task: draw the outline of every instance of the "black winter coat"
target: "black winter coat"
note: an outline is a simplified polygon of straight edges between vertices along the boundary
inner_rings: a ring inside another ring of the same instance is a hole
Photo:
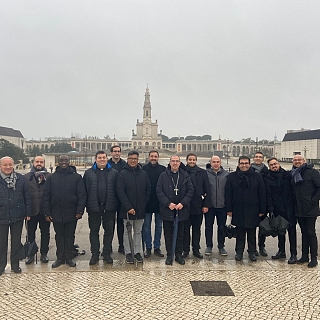
[[[51,216],[54,222],[67,223],[76,220],[76,214],[83,214],[86,201],[86,194],[82,176],[76,172],[76,168],[70,165],[67,169],[63,170],[58,166],[55,172],[49,176],[46,182],[43,197],[43,212],[44,216]]]
[[[159,205],[159,201],[157,197],[156,190],[157,183],[159,178],[160,174],[166,170],[165,166],[158,164],[154,166],[149,163],[142,167],[142,169],[146,171],[151,184],[151,195],[146,208],[146,212],[149,213],[158,213],[160,212]]]
[[[26,174],[25,173],[24,177],[27,183],[28,188],[31,196],[32,204],[32,209],[31,216],[35,216],[42,213],[42,201],[44,189],[46,181],[43,183],[39,185],[33,173],[31,172],[30,172]],[[45,171],[44,175],[46,179],[50,176],[50,173],[46,172]]]
[[[294,183],[292,178],[292,182],[294,193],[296,200],[295,212],[296,216],[301,217],[314,217],[319,215],[320,186],[320,175],[317,170],[313,169],[313,165],[308,165],[306,164],[301,173],[302,179],[303,177],[303,182],[298,184]]]
[[[296,218],[294,214],[294,200],[292,187],[291,182],[291,175],[289,171],[287,171],[280,167],[280,170],[277,172],[273,172],[269,170],[264,179],[266,189],[267,199],[267,212],[271,213],[272,212],[277,216],[279,215],[285,218],[290,224],[292,226],[296,225]]]
[[[113,162],[112,158],[111,157],[108,161],[108,164],[110,164],[112,168],[116,170],[118,172],[119,172],[124,169],[124,168],[126,165],[126,161],[120,158],[120,159],[117,163]]]
[[[89,214],[94,213],[99,213],[100,209],[98,198],[98,181],[97,172],[98,168],[95,162],[91,169],[86,170],[83,178],[86,190],[87,199],[86,204],[86,209]],[[118,172],[112,168],[110,164],[107,164],[106,171],[106,182],[105,180],[106,188],[106,198],[103,203],[104,203],[104,210],[112,212],[116,212],[118,205],[118,199],[116,193],[116,185]]]
[[[245,228],[254,228],[258,226],[260,222],[259,213],[266,214],[266,192],[263,180],[261,174],[257,173],[251,168],[247,171],[247,176],[249,180],[248,187],[244,187],[240,181],[240,175],[241,171],[237,168],[236,172],[231,172],[228,176],[226,184],[226,206],[227,212],[232,212],[232,224],[238,227]]]
[[[32,206],[30,194],[24,177],[20,174],[16,172],[17,178],[15,186],[15,190],[8,188],[5,180],[0,176],[0,224],[9,224],[17,222],[22,220],[26,217],[31,215]]]
[[[160,204],[160,213],[162,220],[174,221],[174,216],[175,210],[170,210],[169,207],[175,197],[174,192],[174,186],[171,178],[170,171],[171,171],[170,166],[161,174],[159,178],[156,190],[157,194]],[[179,221],[187,221],[189,217],[190,203],[193,196],[194,189],[190,178],[186,170],[182,169],[180,164],[179,173],[178,194],[179,200],[176,204],[180,203],[183,205],[183,209],[178,211]]]
[[[147,173],[138,166],[134,170],[127,165],[126,165],[123,170],[119,172],[117,182],[117,195],[119,199],[120,203],[120,218],[127,219],[127,213],[132,207],[135,211],[135,215],[129,214],[129,219],[134,220],[145,219],[146,207],[150,197],[151,191],[151,185]]]
[[[200,168],[200,167],[196,166],[195,169],[195,184],[191,179],[193,186],[194,189],[193,196],[190,203],[190,214],[202,214],[202,208],[205,207],[210,208],[211,206],[211,188],[206,170]],[[190,171],[188,167],[186,165],[186,169],[190,177]]]

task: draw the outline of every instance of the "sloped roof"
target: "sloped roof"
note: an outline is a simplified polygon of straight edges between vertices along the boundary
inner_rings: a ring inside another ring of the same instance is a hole
[[[310,130],[294,132],[289,133],[285,134],[284,139],[283,137],[283,142],[290,141],[305,140],[320,139],[320,129],[316,129],[318,130]]]
[[[20,138],[24,138],[22,134],[19,130],[17,130],[10,128],[0,126],[0,136],[16,137]]]

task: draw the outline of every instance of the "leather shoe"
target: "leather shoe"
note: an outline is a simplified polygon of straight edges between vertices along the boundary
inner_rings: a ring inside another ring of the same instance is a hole
[[[193,254],[194,256],[200,259],[203,259],[203,255],[198,251],[194,251]]]
[[[297,263],[300,264],[309,262],[309,257],[307,256],[302,256],[298,261],[297,259]]]
[[[256,249],[255,254],[255,256],[259,256],[259,253]]]
[[[76,262],[72,259],[68,260],[66,260],[66,262],[69,266],[70,267],[76,267]]]
[[[185,264],[185,260],[183,259],[182,255],[178,255],[175,257],[175,261],[179,263],[180,265],[184,265]]]
[[[296,264],[297,262],[297,256],[295,255],[291,255],[291,256],[288,261],[288,264]]]
[[[252,262],[256,262],[257,260],[257,258],[255,254],[249,254],[249,258]]]
[[[89,261],[89,265],[94,265],[98,263],[99,259],[99,254],[92,254],[92,255]]]
[[[20,274],[22,271],[20,267],[19,267],[16,268],[11,270],[15,273],[18,274]]]
[[[160,248],[155,248],[154,250],[154,254],[159,257],[164,257],[164,254],[162,253]]]
[[[271,258],[275,260],[278,259],[284,259],[286,258],[286,254],[283,252],[278,251],[275,255],[271,257]]]
[[[103,258],[103,261],[107,263],[105,264],[113,264],[113,259],[109,254],[105,254]]]
[[[264,247],[260,247],[259,249],[259,253],[260,255],[265,257],[269,255],[268,254]]]
[[[182,257],[185,258],[189,256],[189,252],[185,251],[182,253]]]
[[[151,248],[147,248],[144,254],[145,259],[146,258],[149,258],[151,255]]]
[[[243,259],[243,254],[241,253],[236,253],[235,258],[236,261],[242,261]]]
[[[34,261],[34,256],[29,256],[31,257],[27,257],[25,261],[26,264],[32,264]]]
[[[42,254],[40,258],[41,262],[44,263],[48,263],[49,261],[49,259],[47,255],[46,254]]]
[[[314,259],[310,259],[312,260],[308,263],[307,267],[308,265],[308,268],[312,268],[317,266],[318,264],[318,262],[316,258]]]
[[[60,260],[56,260],[52,265],[52,268],[56,268],[65,263],[63,262],[65,261]]]
[[[172,265],[173,262],[171,257],[167,257],[165,261],[165,264],[168,265]]]

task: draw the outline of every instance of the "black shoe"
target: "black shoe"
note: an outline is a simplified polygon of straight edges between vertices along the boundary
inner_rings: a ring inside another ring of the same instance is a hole
[[[184,258],[188,257],[189,256],[189,252],[185,251],[183,251],[182,256]]]
[[[243,254],[241,253],[236,253],[235,258],[236,261],[242,261],[243,259]]]
[[[203,259],[203,255],[198,251],[194,251],[193,254],[194,256],[200,259]]]
[[[167,257],[165,263],[167,265],[172,265],[173,263],[172,258],[171,257]]]
[[[103,259],[104,262],[106,262],[106,264],[113,264],[113,258],[109,255],[111,254],[104,254]]]
[[[309,257],[307,256],[303,256],[298,260],[297,261],[298,264],[307,263],[309,262]]]
[[[143,263],[143,259],[140,253],[136,253],[134,256],[135,260],[139,263]]]
[[[76,262],[72,259],[68,260],[66,260],[66,264],[70,265],[68,266],[71,267],[76,267]]]
[[[297,256],[293,254],[292,254],[288,261],[288,264],[296,264],[297,262]]]
[[[164,257],[164,255],[161,251],[160,248],[156,248],[155,250],[154,248],[154,254],[159,257]]]
[[[255,254],[249,254],[249,258],[252,262],[256,262],[257,260],[257,258]]]
[[[185,260],[183,259],[182,255],[176,255],[175,257],[175,261],[179,263],[180,265],[184,265],[185,264]]]
[[[256,250],[254,254],[256,255],[254,256],[259,256],[259,252]]]
[[[269,255],[268,254],[264,247],[260,247],[259,249],[259,253],[260,255],[265,257]]]
[[[99,254],[93,254],[90,259],[89,264],[90,265],[96,265],[94,264],[98,263],[99,259]]]
[[[151,255],[151,248],[147,248],[144,254],[145,259],[146,258],[149,258]]]
[[[56,260],[52,265],[52,268],[56,268],[65,263],[63,262],[65,261],[60,260]]]
[[[25,261],[26,264],[32,264],[34,261],[34,256],[29,256],[31,257],[27,257]]]
[[[125,254],[125,251],[123,246],[119,246],[118,251],[119,253],[124,254]]]
[[[20,267],[15,268],[10,270],[17,274],[20,274],[22,271]]]
[[[47,254],[41,254],[40,261],[43,263],[48,263],[49,262],[49,258],[48,258]]]
[[[311,260],[308,264],[308,266],[307,264],[308,268],[312,268],[317,266],[318,264],[318,262],[316,258],[311,258]]]
[[[0,271],[0,277],[5,271],[5,269],[4,269]]]
[[[271,257],[271,258],[275,260],[280,259],[284,259],[286,258],[286,254],[283,252],[278,251],[275,255]]]
[[[132,257],[131,253],[127,254],[126,255],[126,263],[131,264],[135,263],[134,262],[133,258]]]

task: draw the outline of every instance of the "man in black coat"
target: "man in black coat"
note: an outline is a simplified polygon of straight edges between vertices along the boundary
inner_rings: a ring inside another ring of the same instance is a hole
[[[306,164],[303,156],[299,155],[295,155],[293,158],[292,179],[293,188],[296,201],[295,212],[301,229],[302,237],[302,257],[296,262],[300,263],[304,263],[308,262],[308,268],[316,267],[318,263],[317,259],[318,251],[318,242],[315,228],[317,217],[319,214],[320,186],[320,174],[310,165]],[[309,251],[311,255],[311,261],[309,261]]]
[[[193,255],[198,258],[202,260],[203,256],[200,252],[200,247],[201,227],[203,219],[203,214],[206,214],[210,205],[211,194],[208,176],[206,170],[202,169],[196,165],[197,160],[197,156],[193,153],[189,153],[186,158],[187,166],[186,164],[186,169],[190,177],[194,190],[193,196],[190,205],[190,212],[189,219],[185,223],[184,227],[183,246],[183,251],[182,255],[184,259],[189,255],[190,247],[190,229],[192,226],[192,245]]]
[[[264,179],[267,197],[267,210],[269,213],[273,212],[275,216],[280,215],[289,222],[288,234],[289,236],[290,250],[291,256],[288,261],[289,264],[295,264],[297,261],[297,246],[296,225],[297,221],[294,212],[293,194],[291,182],[291,176],[290,172],[283,169],[280,165],[277,159],[275,157],[268,159],[269,170]],[[271,259],[282,259],[286,258],[285,247],[285,235],[278,235],[278,252]]]
[[[236,171],[229,174],[227,179],[225,192],[226,202],[226,207],[228,216],[232,217],[232,224],[237,227],[236,250],[235,260],[240,262],[243,258],[243,253],[245,246],[245,238],[247,234],[249,259],[252,261],[256,261],[257,259],[255,255],[256,247],[256,229],[260,222],[260,216],[266,214],[266,192],[262,176],[254,171],[250,165],[250,159],[246,156],[240,156],[238,160],[238,166]]]
[[[190,204],[194,190],[191,180],[185,169],[185,166],[181,164],[179,155],[171,156],[169,165],[165,172],[162,173],[159,178],[156,190],[160,205],[160,212],[163,222],[166,250],[167,252],[166,265],[172,265],[173,247],[172,249],[173,239],[174,224],[178,216],[178,229],[176,242],[176,246],[174,250],[175,256],[175,260],[180,264],[185,264],[185,260],[182,256],[183,246],[183,241],[184,223],[189,217]]]
[[[154,254],[160,257],[164,257],[161,251],[160,247],[161,243],[162,225],[162,220],[160,216],[159,203],[156,193],[156,188],[159,177],[161,173],[165,171],[165,167],[158,163],[159,158],[159,154],[157,150],[152,150],[149,152],[148,163],[141,168],[146,171],[151,184],[151,195],[146,208],[146,213],[143,226],[143,240],[146,246],[146,251],[144,255],[145,258],[149,258],[151,254],[152,246],[152,238],[151,229],[152,215],[154,214],[155,229],[153,245],[154,249]]]
[[[114,169],[111,166],[108,162],[107,154],[103,151],[98,151],[95,156],[95,162],[92,167],[86,171],[83,178],[87,194],[86,209],[88,213],[88,219],[90,231],[90,237],[89,235],[92,256],[89,262],[90,265],[94,265],[99,261],[100,249],[100,243],[99,234],[101,222],[104,230],[102,255],[104,261],[108,264],[112,264],[113,262],[111,255],[112,242],[114,234],[115,215],[118,205],[118,200],[116,194],[116,184],[118,172]]]
[[[108,164],[119,173],[125,167],[126,163],[126,161],[121,158],[121,147],[118,145],[112,145],[110,149],[111,157],[108,161]],[[124,225],[123,220],[124,219],[120,218],[119,213],[120,207],[118,207],[117,210],[116,216],[117,232],[117,236],[119,245],[118,250],[119,253],[124,254],[124,246],[123,241],[124,229]]]
[[[268,170],[267,166],[263,163],[264,159],[264,154],[259,151],[254,154],[253,161],[251,165],[255,172],[261,173],[263,180],[264,178],[268,172]],[[259,233],[258,234],[258,241],[259,253],[257,249],[255,253],[257,257],[260,253],[261,256],[267,256],[268,254],[265,248],[265,246],[266,236]],[[267,215],[262,215],[260,218],[261,221],[265,219]]]
[[[146,171],[142,170],[140,165],[138,163],[139,157],[139,153],[133,150],[128,153],[127,164],[122,171],[118,174],[117,187],[117,194],[120,201],[120,218],[124,219],[124,225],[127,225],[128,218],[133,226],[132,231],[133,229],[134,258],[138,263],[142,263],[143,259],[140,253],[142,240],[141,235],[144,217],[145,217],[146,207],[150,197],[151,191],[151,185]],[[125,227],[124,236],[124,246],[126,257],[126,263],[133,263],[131,248],[129,244],[128,231]]]
[[[15,273],[21,273],[21,269],[19,266],[19,258],[15,257],[20,248],[23,223],[24,219],[30,220],[31,211],[32,207],[30,194],[24,177],[20,174],[14,171],[14,160],[10,157],[2,157],[0,160],[0,276],[4,273],[7,263],[8,239],[9,230],[10,228],[11,244],[11,254],[10,252],[11,270]]]
[[[73,259],[73,254],[74,238],[77,220],[82,218],[86,201],[86,194],[82,176],[76,172],[76,168],[74,166],[70,166],[69,156],[63,155],[59,157],[57,168],[55,172],[48,177],[45,187],[43,197],[43,214],[48,222],[53,222],[53,226],[56,234],[55,236],[57,251],[56,250],[57,259],[52,265],[53,269],[58,267],[66,262],[71,267],[75,267],[76,263]]]
[[[24,175],[29,189],[32,201],[32,211],[30,219],[27,223],[28,229],[28,240],[31,244],[35,240],[37,228],[38,224],[41,232],[40,258],[41,262],[48,263],[49,260],[47,254],[49,250],[50,232],[50,222],[47,221],[42,213],[42,200],[44,188],[47,179],[50,175],[45,167],[45,159],[41,156],[34,157],[35,158],[30,172]],[[34,262],[34,256],[26,257],[26,264],[30,264]]]

